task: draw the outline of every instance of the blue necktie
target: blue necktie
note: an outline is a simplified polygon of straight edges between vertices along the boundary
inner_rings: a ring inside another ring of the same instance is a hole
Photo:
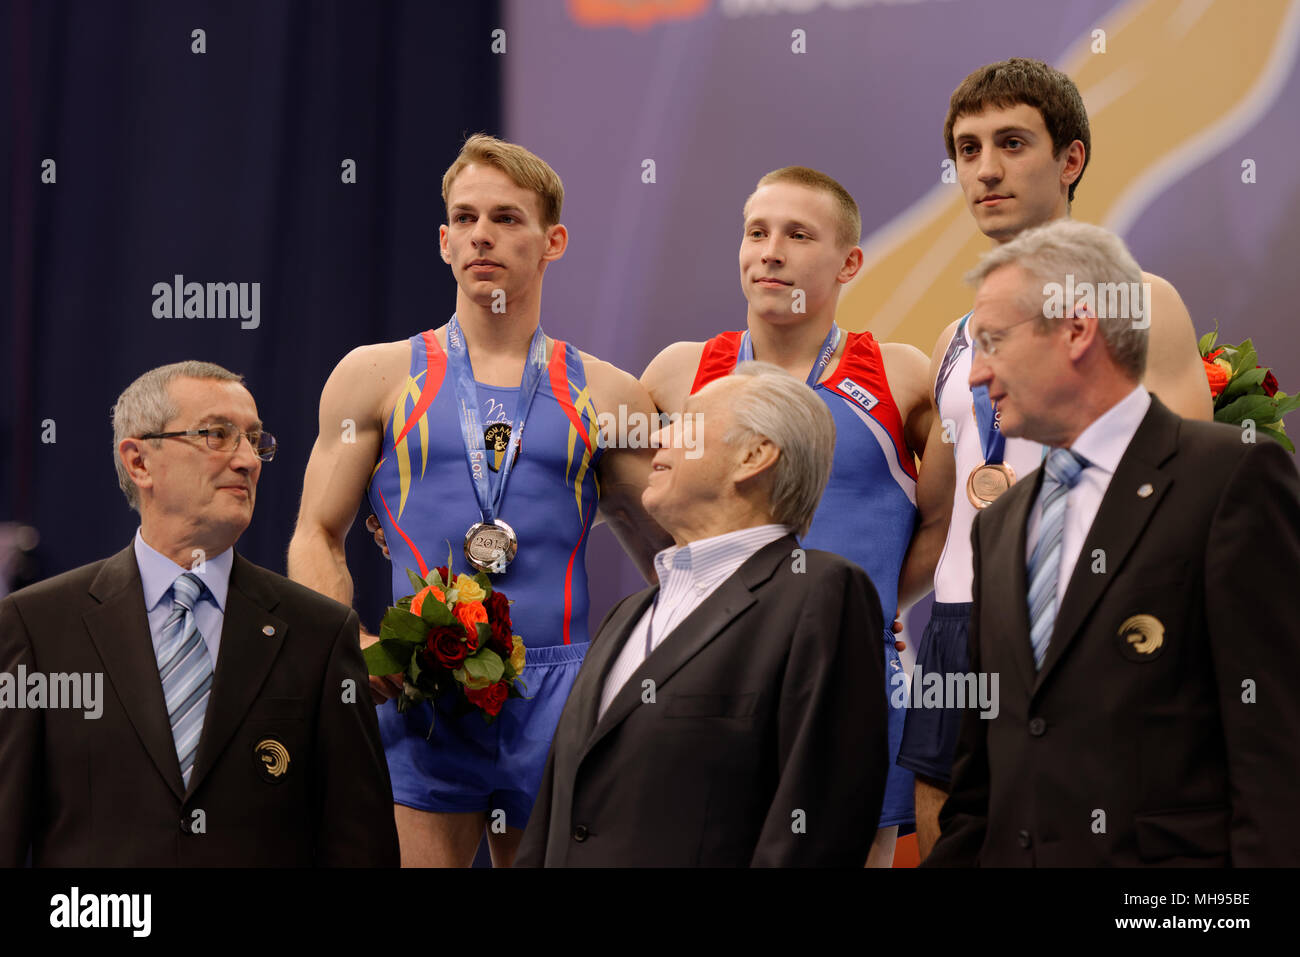
[[[194,609],[204,586],[194,573],[186,573],[176,579],[172,587],[173,609],[163,628],[162,642],[158,653],[159,669],[168,714],[184,784],[188,789],[213,678],[213,671],[207,647],[198,629]]]
[[[1036,668],[1041,668],[1054,626],[1057,610],[1057,594],[1067,493],[1077,482],[1088,462],[1068,449],[1058,448],[1051,451],[1044,464],[1044,474],[1039,495],[1041,509],[1037,541],[1028,564],[1029,587],[1028,602],[1031,641]]]

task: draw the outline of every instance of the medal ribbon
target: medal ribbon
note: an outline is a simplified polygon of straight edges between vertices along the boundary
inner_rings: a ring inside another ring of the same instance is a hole
[[[816,363],[806,379],[806,384],[811,387],[816,386],[839,344],[841,331],[833,321],[831,327],[824,341]],[[742,337],[737,362],[752,361],[754,357],[752,342],[749,332],[747,330]]]
[[[492,494],[487,469],[487,455],[483,431],[479,421],[478,393],[463,333],[457,318],[454,314],[447,325],[448,363],[460,409],[460,423],[470,476],[483,521],[490,525],[498,516],[521,439],[524,423],[541,381],[545,365],[546,340],[540,322],[533,335],[523,374],[509,445],[500,469],[496,492]]]
[[[996,425],[996,410],[989,397],[987,385],[971,387],[974,414],[980,435],[981,445],[985,463],[993,465],[1001,464],[1004,458],[1005,444],[1005,437]],[[961,335],[972,313],[968,313],[962,320],[956,335]]]
[[[980,385],[971,388],[975,414],[981,440],[985,463],[994,465],[1003,463],[1006,438],[996,425],[995,410],[989,396],[987,385]]]

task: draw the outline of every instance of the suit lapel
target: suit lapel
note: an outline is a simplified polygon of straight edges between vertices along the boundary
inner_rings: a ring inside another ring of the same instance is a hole
[[[99,604],[85,613],[83,619],[123,709],[157,769],[179,800],[184,791],[175,745],[169,722],[144,602],[141,578],[132,545],[107,560],[90,586],[89,593]]]
[[[1035,690],[1039,687],[1079,633],[1143,532],[1172,482],[1172,476],[1160,468],[1176,451],[1179,419],[1153,395],[1150,408],[1140,424],[1117,466],[1077,559],[1055,621],[1052,635]],[[1104,557],[1106,573],[1092,572],[1093,556],[1099,549]],[[1139,496],[1138,491],[1144,485],[1152,486],[1149,494]]]
[[[673,630],[629,678],[618,692],[605,713],[595,725],[579,759],[579,764],[598,743],[641,704],[642,686],[646,679],[652,680],[654,689],[661,689],[672,676],[756,600],[753,592],[772,577],[779,565],[799,545],[793,535],[787,535],[765,546],[748,559]],[[629,618],[619,634],[618,650],[622,649],[632,628],[639,620],[649,602],[644,600],[637,603],[641,613]],[[593,692],[598,703],[603,682]]]
[[[603,688],[609,672],[626,643],[631,631],[649,606],[659,589],[656,585],[626,599],[597,636],[581,674],[571,693],[571,699],[581,702],[577,722],[578,746],[585,744],[595,725]]]
[[[279,603],[278,595],[270,585],[261,569],[235,554],[228,590],[217,665],[189,789],[192,794],[213,766],[257,696],[285,639],[288,629],[288,624],[270,613]],[[270,636],[264,632],[267,627],[274,630]]]
[[[998,615],[1011,617],[1008,633],[1017,637],[1011,651],[1025,688],[1033,688],[1036,674],[1029,634],[1027,594],[1028,590],[1025,555],[1028,519],[1041,485],[1042,471],[1041,466],[1006,493],[1009,499],[1005,508],[986,515],[981,521],[981,538],[987,537],[988,545],[981,543],[981,551],[984,558],[980,569],[990,582],[989,594],[983,601],[1000,594],[1012,596]],[[1011,560],[992,570],[986,570],[987,556],[1011,556]],[[997,520],[990,530],[991,520]]]

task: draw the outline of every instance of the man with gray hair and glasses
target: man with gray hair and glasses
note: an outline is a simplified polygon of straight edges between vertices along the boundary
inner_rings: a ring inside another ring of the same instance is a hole
[[[884,627],[878,594],[863,570],[836,554],[800,548],[830,473],[835,437],[832,415],[813,390],[776,366],[749,361],[687,399],[682,417],[661,430],[643,505],[676,543],[654,557],[660,584],[623,600],[604,620],[562,714],[516,866],[861,866],[874,839],[888,768],[883,662],[877,640]],[[698,422],[700,435],[682,435]]]
[[[358,639],[358,617],[350,609],[239,557],[232,548],[251,520],[262,463],[273,459],[277,441],[263,429],[253,398],[238,375],[211,363],[187,361],[147,371],[121,394],[114,409],[114,458],[120,486],[141,521],[133,542],[116,555],[20,590],[0,601],[0,737],[0,866],[223,866],[391,865],[399,862],[388,778]]]
[[[1002,432],[1048,446],[1045,462],[976,514],[971,534],[974,574],[970,646],[973,671],[1000,674],[1000,707],[992,718],[969,709],[963,716],[951,793],[939,814],[940,838],[925,865],[1036,866],[1239,866],[1300,864],[1300,697],[1300,625],[1290,593],[1300,562],[1300,478],[1281,446],[1252,428],[1181,419],[1140,384],[1147,359],[1147,295],[1139,267],[1118,237],[1094,225],[1060,221],[1027,231],[986,255],[968,278],[978,287],[970,329],[974,346],[969,385],[985,386],[1000,411]]]

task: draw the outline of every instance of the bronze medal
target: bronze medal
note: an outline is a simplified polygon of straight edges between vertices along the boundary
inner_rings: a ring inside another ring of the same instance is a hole
[[[976,509],[983,509],[989,506],[1015,483],[1016,477],[1013,468],[1005,463],[983,463],[972,470],[968,477],[967,486],[968,499]]]

